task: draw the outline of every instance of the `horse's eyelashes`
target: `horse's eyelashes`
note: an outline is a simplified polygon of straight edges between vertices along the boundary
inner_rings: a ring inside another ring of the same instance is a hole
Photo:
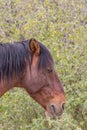
[[[51,69],[47,69],[48,73],[52,73],[54,71]]]

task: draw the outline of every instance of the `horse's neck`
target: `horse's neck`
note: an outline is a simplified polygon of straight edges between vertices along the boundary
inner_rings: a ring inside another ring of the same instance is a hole
[[[0,84],[0,97],[6,93],[8,91],[14,87],[22,87],[22,86],[19,81],[20,81],[20,79],[16,80],[17,79],[9,81],[6,80],[2,81],[1,79]]]
[[[8,90],[12,88],[14,86],[12,84],[5,81],[1,81],[0,84],[0,97],[5,94]]]

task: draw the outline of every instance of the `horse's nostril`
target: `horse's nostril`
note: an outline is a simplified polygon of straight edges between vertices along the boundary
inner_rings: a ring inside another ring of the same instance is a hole
[[[62,104],[62,108],[64,111],[65,105],[65,103]]]
[[[55,105],[52,104],[50,107],[53,112],[55,113],[56,111]]]

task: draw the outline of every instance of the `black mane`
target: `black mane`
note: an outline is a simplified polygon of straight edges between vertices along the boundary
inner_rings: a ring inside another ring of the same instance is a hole
[[[9,78],[7,79],[12,79],[13,75],[13,74],[17,75],[21,73],[21,75],[24,71],[26,67],[25,60],[25,59],[29,61],[29,63],[30,67],[32,63],[32,59],[33,55],[29,49],[29,40],[24,41],[15,43],[10,43],[4,44],[0,43],[0,80],[2,79]],[[41,51],[38,62],[38,69],[48,66],[52,61],[53,63],[52,58],[49,51],[48,50],[43,44],[39,43],[41,48]]]
[[[49,51],[43,44],[39,43],[40,45],[41,51],[38,62],[38,69],[42,69],[48,67],[48,68],[53,64],[53,60]]]

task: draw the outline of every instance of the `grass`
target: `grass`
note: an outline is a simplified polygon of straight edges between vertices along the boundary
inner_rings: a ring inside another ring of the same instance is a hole
[[[64,113],[61,117],[56,120],[52,120],[47,117],[45,117],[43,108],[31,98],[24,90],[20,89],[14,89],[7,92],[4,96],[0,98],[0,130],[57,130],[86,130],[87,128],[87,89],[87,32],[87,12],[86,1],[84,0],[74,1],[76,0],[67,1],[69,0],[58,0],[50,1],[46,0],[44,1],[38,0],[34,0],[32,5],[32,0],[27,1],[15,0],[5,1],[7,0],[1,0],[0,7],[0,41],[4,43],[9,42],[17,41],[25,39],[29,39],[32,37],[36,38],[47,46],[51,52],[55,63],[55,68],[63,84],[66,95],[67,100],[66,107]]]

